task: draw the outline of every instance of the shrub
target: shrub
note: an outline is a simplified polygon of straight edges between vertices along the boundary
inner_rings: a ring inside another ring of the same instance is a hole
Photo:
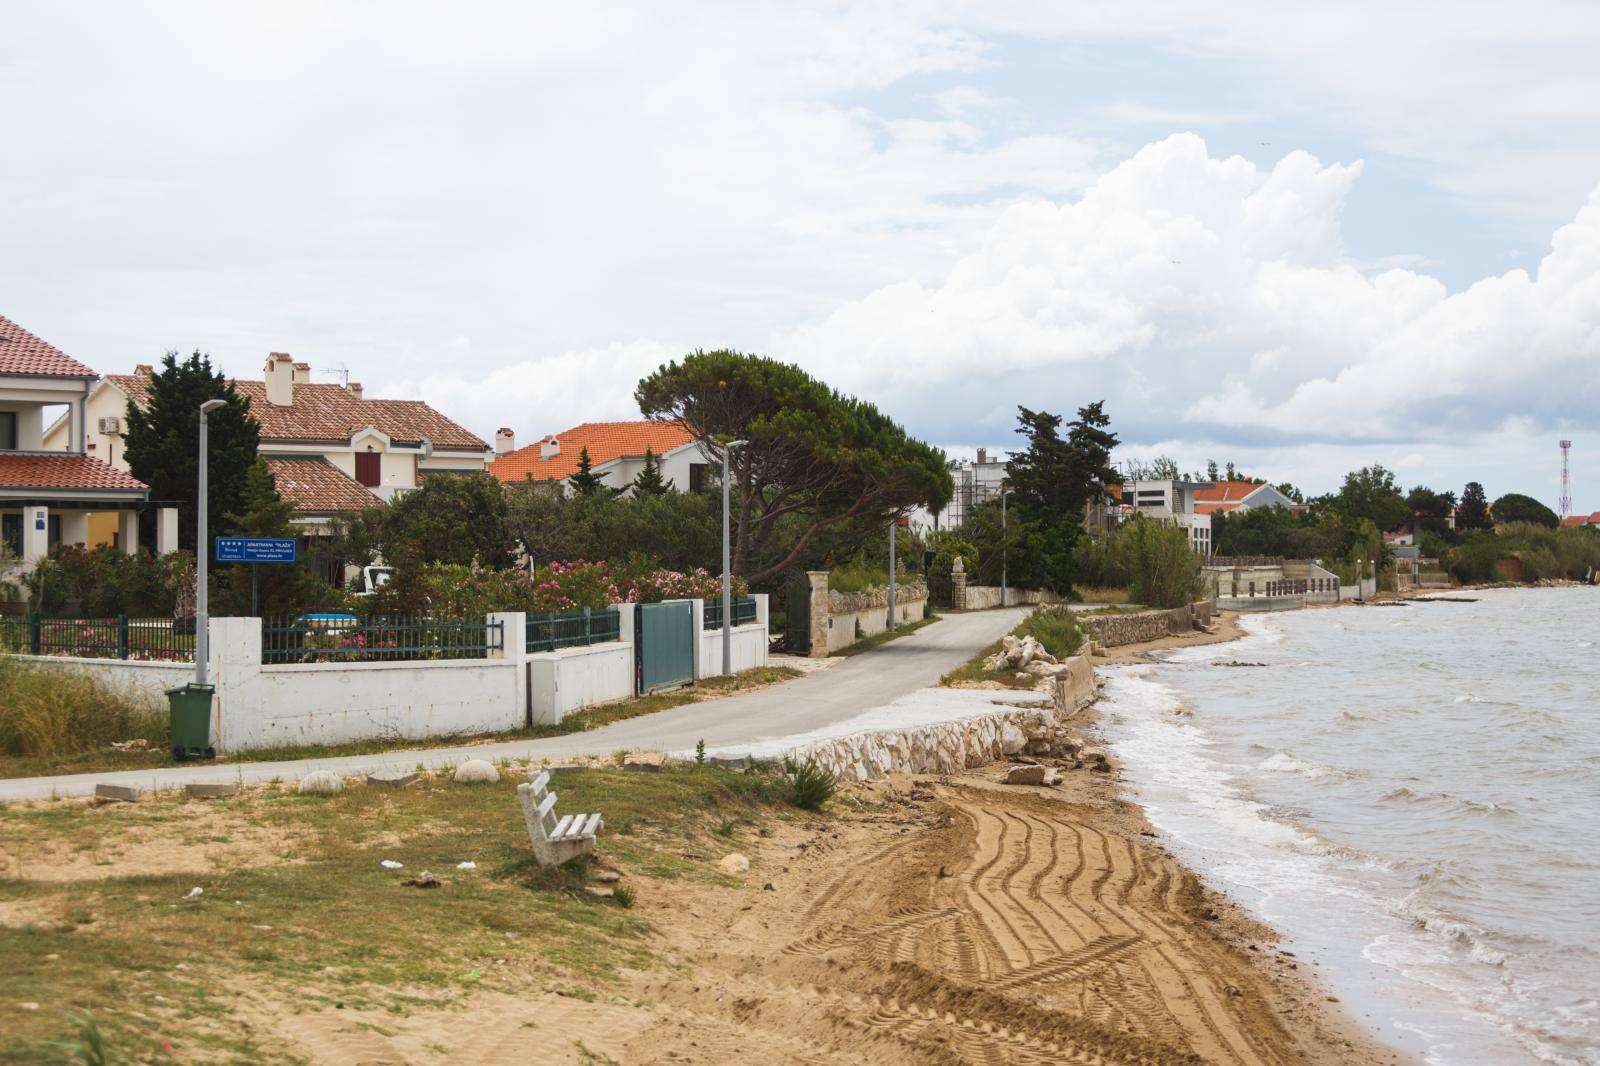
[[[23,580],[34,608],[49,616],[68,612],[86,617],[102,618],[124,614],[137,617],[172,617],[180,599],[186,574],[192,583],[192,556],[186,552],[158,556],[142,551],[131,555],[118,548],[63,545]]]
[[[790,782],[790,802],[804,810],[819,811],[837,791],[837,781],[833,774],[817,764],[814,758],[808,757],[802,762],[786,757],[782,766]]]
[[[965,573],[976,575],[979,562],[979,551],[975,545],[955,533],[947,531],[940,531],[929,535],[935,553],[929,571],[934,574],[945,575],[952,572],[954,561],[958,556],[962,559]]]
[[[0,654],[0,752],[14,756],[56,758],[108,746],[111,742],[144,738],[158,751],[167,748],[167,724],[165,715],[152,703],[111,687],[89,672],[32,665]]]
[[[1059,659],[1075,654],[1082,646],[1083,634],[1072,611],[1063,607],[1039,607],[1012,631],[1019,637],[1032,636],[1052,655]]]
[[[1156,607],[1173,608],[1192,602],[1199,595],[1201,562],[1191,548],[1186,530],[1174,524],[1155,521],[1143,515],[1137,515],[1118,526],[1113,537],[1119,560],[1127,575],[1130,597],[1133,601]]]

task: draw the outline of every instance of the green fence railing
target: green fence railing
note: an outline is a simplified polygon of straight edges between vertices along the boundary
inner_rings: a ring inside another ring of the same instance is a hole
[[[526,615],[525,624],[525,651],[530,652],[547,652],[562,648],[620,641],[621,620],[619,608],[611,606],[595,610],[587,608],[568,611]]]
[[[102,658],[136,661],[192,662],[194,658],[194,619],[141,618],[122,615],[106,618],[47,618],[36,613],[22,616],[0,616],[0,649],[10,653],[79,658]]]
[[[362,622],[349,615],[310,615],[289,619],[262,620],[262,662],[267,664],[428,660],[449,659],[483,659],[504,647],[503,623],[482,617],[446,618],[382,618]]]
[[[755,623],[757,619],[757,606],[755,598],[734,598],[731,603],[732,613],[732,623],[734,627]],[[720,598],[705,600],[704,607],[703,629],[708,630],[720,629],[722,625],[722,604]]]

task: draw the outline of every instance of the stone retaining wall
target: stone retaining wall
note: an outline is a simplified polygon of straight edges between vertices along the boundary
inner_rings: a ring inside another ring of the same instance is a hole
[[[828,591],[830,614],[851,614],[875,608],[888,609],[888,589],[886,585],[857,592]],[[896,584],[895,597],[897,606],[927,600],[929,595],[928,586],[920,579]]]
[[[1156,610],[1130,614],[1115,614],[1086,617],[1079,616],[1080,626],[1105,648],[1156,640],[1168,636],[1190,632],[1194,627],[1197,605],[1193,604],[1169,610]],[[1210,602],[1205,600],[1204,615],[1208,622],[1210,613]]]
[[[1054,685],[1051,703],[920,727],[859,733],[802,746],[789,753],[798,760],[812,759],[842,780],[867,780],[893,773],[954,773],[1020,753],[1047,754],[1057,750],[1068,737],[1067,722],[1096,697],[1097,683],[1089,654],[1081,654],[1064,661],[1062,672],[1044,683]]]

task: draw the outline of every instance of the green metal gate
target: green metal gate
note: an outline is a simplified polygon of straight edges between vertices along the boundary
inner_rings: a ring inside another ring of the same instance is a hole
[[[693,607],[689,600],[636,605],[635,639],[638,691],[641,695],[691,684],[693,680],[694,640],[699,637],[694,628]]]

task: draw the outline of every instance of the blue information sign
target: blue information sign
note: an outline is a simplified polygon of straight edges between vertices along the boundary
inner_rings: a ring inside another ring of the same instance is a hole
[[[297,558],[297,538],[245,537],[220,537],[215,537],[215,559],[220,562],[269,563],[294,563]]]

